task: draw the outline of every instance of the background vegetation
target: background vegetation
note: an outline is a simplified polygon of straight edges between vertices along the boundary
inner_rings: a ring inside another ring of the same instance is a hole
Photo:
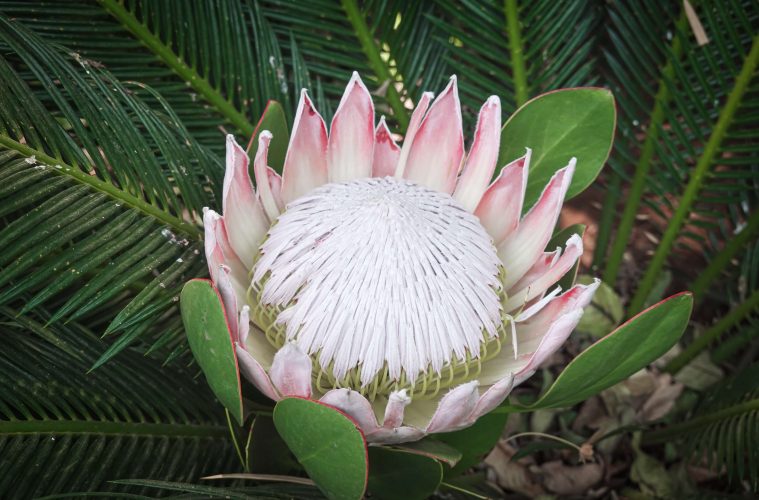
[[[569,353],[591,342],[602,323],[607,330],[669,292],[686,288],[694,292],[698,307],[680,348],[644,373],[574,409],[511,419],[508,432],[546,432],[594,449],[592,460],[582,465],[576,452],[530,437],[502,442],[486,463],[460,480],[472,491],[498,487],[518,493],[683,495],[698,489],[737,494],[759,488],[759,77],[759,4],[752,0],[654,1],[427,1],[285,0],[25,1],[0,1],[0,375],[0,498],[28,498],[78,490],[156,495],[159,487],[194,488],[195,494],[243,495],[246,489],[225,490],[146,481],[113,483],[125,479],[195,482],[203,475],[240,470],[222,407],[215,404],[187,349],[177,305],[178,290],[187,279],[205,274],[199,222],[202,206],[219,206],[225,132],[247,141],[269,99],[278,100],[290,124],[300,88],[310,88],[321,113],[329,120],[352,70],[359,71],[394,129],[402,135],[414,103],[423,90],[441,90],[449,74],[458,74],[465,120],[470,131],[480,104],[491,94],[501,96],[505,117],[531,97],[557,88],[592,85],[610,87],[617,100],[619,119],[614,151],[598,183],[568,205],[565,221],[588,223],[586,242],[594,249],[582,272],[602,277],[609,288],[598,296],[591,317],[574,337]],[[247,494],[313,496],[309,487],[248,487]],[[580,490],[556,483],[562,474],[588,478]]]

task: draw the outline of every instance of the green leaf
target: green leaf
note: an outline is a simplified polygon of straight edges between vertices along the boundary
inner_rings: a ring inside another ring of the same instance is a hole
[[[462,452],[462,458],[454,467],[445,471],[445,478],[453,477],[462,473],[469,468],[478,463],[482,456],[491,450],[500,437],[508,417],[506,413],[491,413],[478,419],[471,427],[458,431],[436,435],[435,438]]]
[[[597,88],[579,88],[555,91],[536,97],[517,110],[504,125],[501,135],[501,145],[498,164],[503,165],[524,155],[526,147],[533,149],[525,198],[525,207],[531,207],[537,199],[555,172],[565,166],[573,156],[577,158],[577,165],[567,198],[577,195],[591,184],[605,164],[611,149],[616,121],[616,112],[613,95],[608,90]]]
[[[366,442],[361,432],[353,421],[340,412],[326,405],[314,401],[297,398],[287,398],[278,402],[273,413],[275,427],[310,477],[328,498],[343,499],[358,499],[362,497],[366,488],[368,471]]]
[[[243,419],[243,409],[240,380],[235,351],[226,318],[226,313],[218,291],[212,286],[210,281],[196,279],[187,283],[182,290],[180,298],[182,317],[191,351],[201,367],[212,390],[219,400],[230,412],[241,426]]]
[[[438,488],[443,476],[443,469],[441,464],[432,458],[417,454],[383,447],[371,447],[369,451],[370,473],[368,480],[368,489],[372,496],[381,499],[393,500],[400,498],[411,500],[428,498]]]
[[[253,135],[250,139],[250,144],[248,149],[248,153],[251,159],[255,158],[258,146],[258,136],[262,131],[267,130],[272,133],[272,139],[269,148],[267,161],[268,165],[276,171],[281,174],[283,169],[284,162],[289,142],[289,133],[285,114],[281,104],[276,101],[269,101],[256,127]],[[253,161],[251,161],[251,170]]]
[[[538,401],[528,407],[530,409],[568,407],[589,397],[621,381],[657,359],[671,348],[679,339],[687,325],[692,308],[693,299],[691,293],[683,292],[667,299],[636,316],[605,337],[594,344],[580,354],[567,366],[554,383]]]

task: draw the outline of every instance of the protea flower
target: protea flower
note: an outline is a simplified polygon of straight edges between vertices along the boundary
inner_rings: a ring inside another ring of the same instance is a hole
[[[455,77],[434,101],[431,93],[423,94],[411,118],[403,144],[398,147],[382,117],[376,126],[372,98],[357,74],[352,75],[328,132],[324,122],[304,90],[300,99],[281,177],[266,165],[271,133],[261,132],[253,167],[257,190],[251,185],[247,153],[228,136],[222,214],[205,211],[206,254],[212,279],[223,297],[242,373],[264,394],[275,401],[285,397],[311,398],[335,407],[352,417],[371,443],[396,443],[415,440],[427,434],[462,429],[501,403],[515,386],[529,377],[544,360],[559,348],[576,325],[598,285],[577,285],[559,296],[560,289],[547,290],[572,267],[582,253],[582,239],[573,235],[562,249],[545,252],[575,168],[574,158],[550,180],[536,204],[521,217],[531,152],[505,166],[491,184],[498,156],[501,122],[500,100],[493,95],[482,107],[470,151],[465,155],[460,108]]]

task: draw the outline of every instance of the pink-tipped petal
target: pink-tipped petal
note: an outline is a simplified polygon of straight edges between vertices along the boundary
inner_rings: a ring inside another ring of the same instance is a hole
[[[312,362],[309,356],[293,342],[288,342],[276,353],[269,374],[274,385],[281,394],[286,397],[291,396],[309,398],[311,397],[311,382]]]
[[[460,385],[447,393],[441,400],[436,410],[425,431],[429,433],[446,432],[456,430],[467,425],[469,416],[475,408],[479,397],[477,381],[471,381]]]
[[[241,371],[246,378],[262,393],[269,398],[275,401],[281,399],[270,379],[261,365],[249,352],[239,344],[236,344],[235,347]]]
[[[270,132],[265,130],[259,135],[257,152],[254,161],[254,171],[259,199],[271,224],[279,216],[280,211],[272,186],[270,170],[267,163],[268,151],[272,136]]]
[[[525,193],[531,155],[531,151],[528,147],[525,155],[502,168],[498,177],[487,189],[481,199],[474,213],[491,236],[496,247],[518,227]]]
[[[271,192],[277,207],[280,213],[284,211],[284,204],[281,197],[282,178],[275,170],[268,166],[266,170],[268,175],[269,185]]]
[[[239,342],[239,331],[238,324],[239,320],[238,301],[238,297],[244,297],[239,295],[240,291],[236,291],[230,277],[231,272],[227,266],[221,264],[218,276],[218,280],[216,284],[223,302],[226,315],[227,322],[233,342]]]
[[[562,295],[555,297],[543,308],[532,314],[521,314],[517,316],[516,327],[518,342],[516,360],[512,347],[504,347],[498,355],[483,366],[479,379],[482,385],[491,385],[513,373],[515,377],[515,386],[525,380],[547,357],[558,349],[574,328],[582,313],[584,307],[588,305],[600,282],[597,281],[590,285],[576,285]]]
[[[562,249],[558,246],[557,249],[550,252],[544,252],[530,269],[512,288],[512,290],[521,290],[537,279],[542,276],[549,270],[556,265],[562,254]]]
[[[300,99],[284,164],[281,195],[282,201],[286,204],[327,182],[327,131],[325,123],[313,105],[305,90],[303,90]]]
[[[374,156],[372,166],[372,177],[378,177],[393,176],[397,166],[400,154],[400,149],[393,139],[385,121],[384,115],[382,116],[376,129],[375,134]]]
[[[542,310],[526,319],[518,318],[517,323],[517,330],[519,338],[520,357],[529,358],[529,362],[517,372],[517,379],[515,385],[524,380],[524,373],[531,369],[536,369],[547,357],[558,349],[574,328],[582,315],[584,309],[590,302],[601,281],[597,280],[589,285],[576,285],[566,292],[550,301]]]
[[[403,177],[409,180],[438,191],[449,193],[453,192],[464,154],[464,145],[461,113],[456,82],[456,78],[452,77],[450,83],[432,105],[413,140],[404,171]]]
[[[586,285],[579,284],[575,285],[564,293],[554,298],[544,307],[533,314],[520,314],[517,318],[518,332],[520,336],[520,340],[527,341],[532,340],[544,334],[552,323],[559,317],[569,312],[576,310],[580,310],[589,305],[595,292],[600,285],[600,280],[596,279],[593,283]]]
[[[326,393],[319,401],[338,409],[352,418],[359,426],[364,433],[368,434],[376,431],[379,427],[371,405],[367,399],[358,392],[345,388],[334,389]]]
[[[328,176],[329,182],[343,182],[371,176],[374,146],[374,108],[371,96],[356,71],[354,72],[347,86],[333,119],[330,130],[328,148]]]
[[[396,391],[391,393],[388,399],[388,403],[385,409],[383,423],[383,427],[390,429],[402,426],[405,408],[411,401],[411,399],[407,394],[405,389],[400,391]]]
[[[221,267],[226,265],[230,271],[230,277],[237,291],[242,290],[242,295],[237,295],[244,298],[247,287],[247,270],[233,249],[228,239],[225,222],[221,216],[212,210],[205,208],[203,212],[204,228],[204,241],[205,253],[210,275],[213,283],[218,286]]]
[[[561,256],[550,267],[543,269],[541,274],[530,276],[529,280],[524,279],[515,284],[509,292],[508,299],[504,305],[504,310],[508,312],[519,308],[524,304],[540,296],[546,291],[548,287],[555,283],[570,270],[581,256],[583,252],[583,246],[581,237],[574,233],[567,242],[564,250]]]
[[[583,309],[576,309],[561,316],[551,325],[546,334],[542,337],[538,346],[532,354],[523,368],[515,374],[514,386],[520,384],[532,375],[535,371],[546,359],[560,348],[565,342],[578,323],[583,313]]]
[[[430,104],[435,95],[430,92],[424,92],[413,112],[403,141],[400,155],[395,173],[395,177],[403,177],[405,172],[405,168],[410,151],[415,137],[425,117]]]
[[[248,169],[249,161],[246,152],[237,144],[232,135],[227,135],[226,168],[223,186],[223,217],[230,245],[243,263],[248,267],[252,266],[258,245],[263,239],[269,227],[269,222],[252,186]]]
[[[472,413],[469,417],[469,421],[472,423],[482,416],[490,412],[503,402],[510,393],[514,384],[514,375],[510,373],[487,389],[480,397]]]
[[[525,275],[542,254],[552,234],[560,212],[564,198],[571,181],[576,160],[573,158],[566,167],[558,171],[552,178],[536,204],[522,220],[515,232],[508,237],[497,247],[499,257],[504,266],[505,274],[503,285],[507,291]]]
[[[501,107],[499,97],[491,96],[481,108],[471,150],[468,156],[464,170],[456,185],[454,196],[467,211],[474,212],[487,188],[495,169],[499,151],[501,128]]]
[[[204,227],[204,248],[210,276],[213,283],[218,283],[218,274],[221,266],[226,261],[221,242],[217,240],[218,224],[222,224],[222,218],[215,212],[205,207],[203,211]]]
[[[556,286],[550,293],[543,295],[540,299],[536,299],[525,305],[518,313],[514,321],[525,321],[539,312],[547,305],[551,303],[562,291],[560,286]]]

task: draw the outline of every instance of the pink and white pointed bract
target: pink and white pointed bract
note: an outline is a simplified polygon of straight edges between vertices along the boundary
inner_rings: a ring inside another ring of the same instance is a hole
[[[573,234],[560,249],[546,249],[574,173],[576,159],[567,157],[567,166],[557,171],[533,207],[523,208],[532,151],[506,165],[498,165],[501,118],[500,100],[493,96],[482,106],[470,152],[465,153],[461,113],[455,76],[435,101],[427,91],[419,100],[400,148],[382,116],[376,125],[371,95],[357,74],[352,76],[328,132],[326,125],[304,90],[301,95],[281,177],[267,164],[271,132],[261,131],[253,164],[254,190],[244,150],[229,136],[222,216],[212,210],[204,211],[206,257],[213,283],[221,292],[242,373],[268,398],[302,397],[319,400],[348,414],[361,428],[369,442],[390,444],[416,440],[430,433],[454,431],[468,426],[503,402],[514,386],[526,380],[569,337],[599,284],[576,285],[564,293],[554,284],[575,266],[583,251],[581,238]]]

